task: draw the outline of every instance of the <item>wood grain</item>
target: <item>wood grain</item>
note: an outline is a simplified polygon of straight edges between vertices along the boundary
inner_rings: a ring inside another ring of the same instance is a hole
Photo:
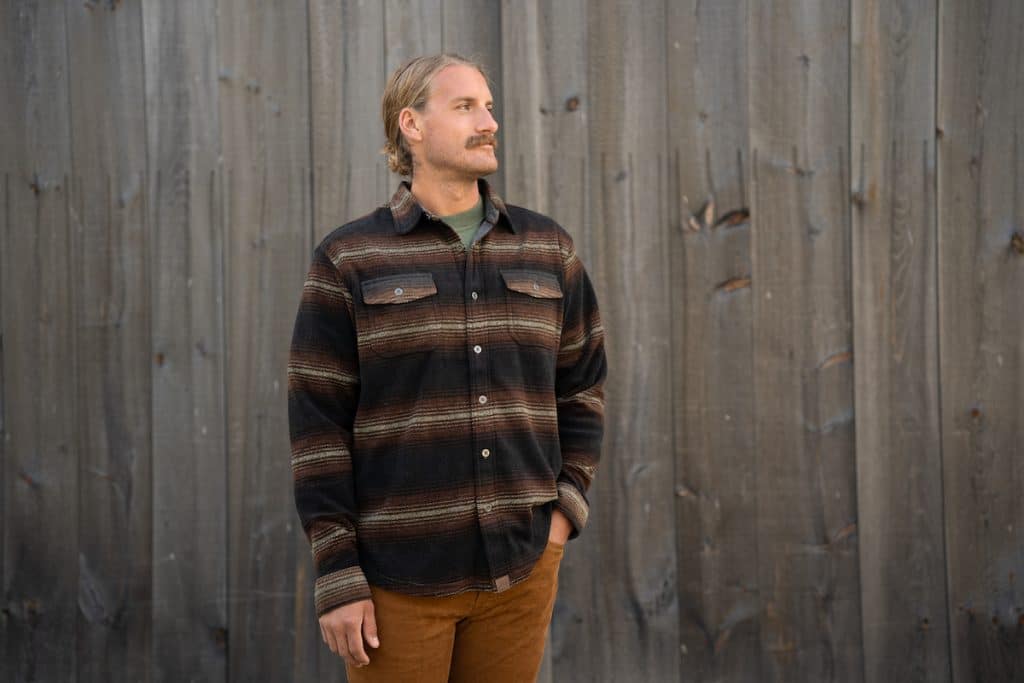
[[[109,681],[113,670],[126,679],[145,680],[152,655],[152,490],[151,415],[150,290],[144,196],[146,188],[146,133],[141,6],[131,5],[118,10],[69,3],[67,10],[70,121],[72,146],[71,234],[73,305],[77,313],[75,338],[78,350],[76,429],[79,443],[77,681]]]
[[[761,680],[761,604],[758,577],[756,406],[752,379],[754,362],[748,126],[747,42],[735,38],[748,32],[746,2],[703,4],[669,2],[667,18],[668,165],[666,178],[670,244],[670,290],[673,294],[672,343],[673,422],[676,464],[675,489],[680,607],[680,667],[698,681]]]
[[[670,346],[667,205],[665,199],[663,134],[666,126],[664,5],[660,1],[635,5],[604,1],[587,4],[587,31],[590,173],[588,181],[592,204],[588,227],[592,239],[588,272],[597,284],[607,341],[609,378],[606,394],[606,431],[601,468],[589,495],[593,512],[587,529],[588,541],[568,550],[586,570],[580,581],[566,581],[569,604],[580,606],[565,637],[577,645],[558,662],[554,671],[606,680],[670,680],[680,676],[671,406]]]
[[[287,415],[281,409],[287,398],[286,365],[296,303],[310,260],[310,108],[307,16],[282,4],[226,1],[219,4],[218,29],[220,120],[233,122],[221,129],[222,156],[230,174],[222,175],[224,210],[220,226],[225,236],[225,304],[226,348],[232,349],[225,359],[227,422],[228,595],[230,674],[234,680],[306,680],[329,676],[338,663],[323,672],[317,671],[317,645],[321,645],[319,624],[310,609],[312,584],[307,571],[298,585],[296,565],[311,563],[311,554],[294,509]],[[279,640],[286,624],[295,635],[272,649],[265,644]]]
[[[62,680],[80,667],[76,641],[80,560],[78,504],[82,434],[78,428],[79,394],[78,312],[75,306],[74,271],[80,259],[71,250],[73,227],[69,188],[71,166],[70,111],[67,96],[67,38],[64,8],[51,3],[29,6],[8,2],[0,4],[0,80],[4,85],[4,125],[0,127],[0,157],[5,167],[3,250],[0,254],[3,295],[2,324],[4,416],[3,451],[3,599],[0,680]]]
[[[223,209],[218,164],[221,148],[218,103],[217,22],[213,6],[193,1],[178,3],[146,2],[142,4],[147,124],[146,226],[149,248],[152,380],[153,525],[152,529],[153,655],[151,675],[156,681],[221,680],[227,676],[227,568],[228,562],[226,452],[224,293],[224,236],[220,220]]]
[[[761,681],[859,681],[863,679],[858,552],[854,420],[852,308],[847,183],[848,69],[849,16],[845,6],[795,0],[774,5],[751,3],[749,57],[749,125],[752,172],[751,230],[755,423],[758,573],[761,604]]]
[[[1013,681],[1024,673],[1024,637],[1019,582],[1024,570],[1024,501],[1020,495],[1024,482],[1024,400],[1024,319],[1020,293],[1024,291],[1024,254],[1013,236],[1021,234],[1022,153],[1020,144],[1024,91],[1019,87],[1024,61],[1019,45],[1024,21],[1024,8],[1018,2],[998,1],[960,4],[948,1],[939,3],[939,91],[937,100],[938,220],[938,277],[942,455],[944,479],[952,680]]]
[[[858,531],[860,558],[865,680],[948,680],[949,663],[943,530],[942,470],[939,422],[939,380],[937,320],[934,123],[936,15],[933,3],[909,3],[899,6],[857,0],[853,3],[851,34],[851,191],[856,415]]]

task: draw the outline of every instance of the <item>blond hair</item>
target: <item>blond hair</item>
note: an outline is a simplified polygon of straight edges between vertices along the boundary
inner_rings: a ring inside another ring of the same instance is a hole
[[[389,168],[397,174],[411,176],[413,169],[413,157],[399,126],[399,114],[406,106],[422,112],[430,93],[430,87],[433,77],[444,68],[453,65],[462,65],[476,68],[487,81],[488,77],[481,64],[454,53],[440,53],[410,59],[400,66],[390,75],[383,94],[381,109],[386,141],[381,151],[386,157]]]

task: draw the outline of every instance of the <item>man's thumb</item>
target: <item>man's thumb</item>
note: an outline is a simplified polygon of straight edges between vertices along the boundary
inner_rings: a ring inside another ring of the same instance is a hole
[[[373,607],[371,603],[364,613],[364,619],[363,623],[364,633],[366,637],[366,641],[370,646],[375,648],[379,647],[379,639],[377,633],[377,629]]]

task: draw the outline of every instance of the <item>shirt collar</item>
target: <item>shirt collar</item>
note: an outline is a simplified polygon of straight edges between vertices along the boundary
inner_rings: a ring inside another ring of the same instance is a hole
[[[402,180],[388,205],[393,215],[395,228],[398,234],[405,234],[412,230],[426,212],[412,194],[410,181]],[[500,197],[482,177],[477,180],[480,193],[484,201],[485,220],[493,225],[497,225],[499,217],[503,217],[514,233],[518,233],[518,229],[509,215],[506,205]]]

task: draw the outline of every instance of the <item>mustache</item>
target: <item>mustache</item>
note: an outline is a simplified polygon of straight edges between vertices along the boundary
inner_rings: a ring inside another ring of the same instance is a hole
[[[466,143],[466,148],[471,148],[485,144],[492,144],[496,152],[497,148],[497,141],[495,135],[491,134],[483,134],[469,138]]]

